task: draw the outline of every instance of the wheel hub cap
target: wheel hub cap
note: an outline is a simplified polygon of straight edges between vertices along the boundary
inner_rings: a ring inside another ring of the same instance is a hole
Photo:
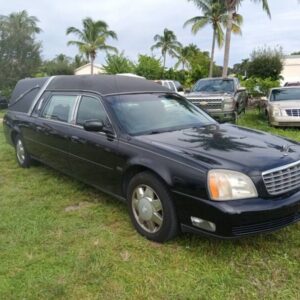
[[[162,204],[158,196],[154,190],[150,187],[146,185],[139,185],[134,189],[132,197],[132,206],[133,214],[137,223],[141,227],[146,231],[150,233],[154,233],[158,231],[161,227],[163,222],[163,211]]]
[[[23,163],[25,159],[25,150],[23,145],[21,141],[22,140],[18,140],[16,150],[17,152],[17,156],[20,163]]]
[[[146,198],[142,198],[138,203],[138,209],[139,215],[141,219],[147,221],[151,220],[151,218],[153,214],[153,210],[150,200]]]

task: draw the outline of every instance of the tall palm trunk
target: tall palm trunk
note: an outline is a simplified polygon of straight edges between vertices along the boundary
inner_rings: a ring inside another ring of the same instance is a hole
[[[228,72],[229,59],[230,51],[231,35],[232,31],[233,17],[235,12],[235,8],[230,8],[228,12],[228,18],[226,32],[225,44],[224,57],[223,68],[223,72],[222,76],[227,78]]]
[[[209,73],[209,77],[212,77],[213,75],[213,70],[214,58],[215,46],[216,34],[216,30],[214,27],[213,34],[213,39],[212,44],[211,55],[210,66]]]
[[[95,74],[94,73],[94,68],[95,54],[93,53],[92,52],[90,56],[91,68],[91,75]]]
[[[167,55],[166,51],[164,54],[163,52],[163,64],[162,77],[164,78],[165,69],[166,61],[166,53]]]

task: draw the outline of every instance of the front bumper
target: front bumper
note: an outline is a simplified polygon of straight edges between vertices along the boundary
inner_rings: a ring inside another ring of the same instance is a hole
[[[235,111],[221,111],[205,110],[210,116],[217,120],[221,122],[232,121],[234,121],[236,116],[235,115]]]
[[[281,116],[275,116],[277,117],[271,116],[270,119],[270,124],[274,126],[291,127],[300,127],[300,117]]]
[[[274,199],[264,199],[260,198],[217,202],[208,200],[204,200],[187,197],[182,202],[182,194],[180,199],[180,195],[174,195],[178,213],[181,224],[181,228],[183,232],[191,232],[213,236],[221,238],[237,238],[260,233],[274,231],[296,222],[300,221],[300,191],[291,195]],[[193,225],[191,221],[191,216],[212,222],[216,225],[216,230],[213,232],[201,229]]]

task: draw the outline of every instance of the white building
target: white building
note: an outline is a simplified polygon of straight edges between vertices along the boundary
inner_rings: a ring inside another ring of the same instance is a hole
[[[82,66],[76,69],[75,68],[74,74],[77,75],[90,75],[91,73],[91,63],[89,63],[87,64]],[[93,71],[94,74],[97,75],[95,74],[105,73],[105,71],[102,66],[98,64],[94,64]]]
[[[300,55],[291,55],[289,56],[285,56],[284,60],[284,64],[283,69],[281,75],[283,78],[283,84],[287,82],[300,82]]]

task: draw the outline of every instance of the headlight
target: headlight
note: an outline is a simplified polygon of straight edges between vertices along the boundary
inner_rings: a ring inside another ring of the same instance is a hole
[[[231,200],[235,200],[249,198],[254,198],[258,196],[257,191],[252,180],[246,175],[242,173],[234,171],[217,169],[215,170],[210,170],[208,173],[208,187],[211,199],[219,201]]]
[[[281,111],[279,107],[275,106],[274,106],[272,110],[272,111],[273,116],[277,117],[275,116],[281,116]]]
[[[235,103],[233,98],[225,98],[224,101],[224,110],[233,110],[234,108]]]

